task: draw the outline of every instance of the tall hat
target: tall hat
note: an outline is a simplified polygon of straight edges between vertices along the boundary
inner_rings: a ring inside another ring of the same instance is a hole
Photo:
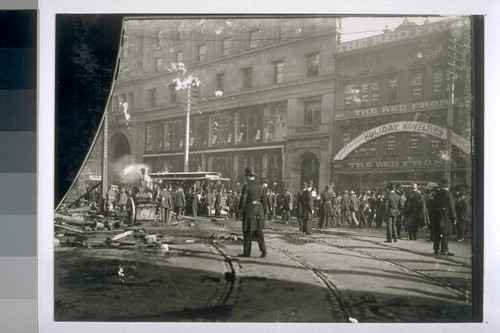
[[[244,176],[251,176],[251,177],[256,175],[251,167],[246,167],[244,172]]]
[[[441,184],[442,187],[450,187],[451,185],[450,181],[448,180],[450,179],[444,179]]]

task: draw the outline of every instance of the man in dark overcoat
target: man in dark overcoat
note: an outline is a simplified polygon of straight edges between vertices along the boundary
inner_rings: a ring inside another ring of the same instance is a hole
[[[252,168],[246,167],[244,176],[246,177],[247,183],[243,186],[239,206],[242,218],[243,239],[244,253],[238,256],[249,257],[251,253],[252,239],[255,239],[258,243],[261,253],[261,257],[265,257],[267,253],[263,233],[262,231],[265,225],[265,220],[264,209],[267,202],[266,192],[262,184],[255,179],[256,174],[254,173]]]
[[[441,184],[440,188],[435,194],[433,203],[434,215],[436,222],[434,225],[434,254],[438,254],[452,256],[455,254],[450,252],[449,253],[448,243],[452,228],[452,226],[456,221],[456,214],[454,200],[450,192],[450,181],[445,179]]]
[[[397,219],[402,209],[401,200],[400,196],[395,190],[395,184],[389,184],[388,186],[389,192],[385,200],[385,216],[386,220],[387,232],[386,236],[387,238],[386,242],[397,242],[397,234],[396,225]]]
[[[330,186],[331,185],[327,185],[324,192],[322,193],[320,201],[320,211],[319,228],[321,229],[323,228],[327,229],[329,225],[333,227],[333,202],[335,199]]]
[[[310,235],[309,224],[309,219],[313,216],[314,212],[314,203],[312,193],[311,194],[312,188],[312,182],[309,182],[306,187],[302,192],[301,196],[299,200],[300,202],[301,210],[302,232],[307,235]]]
[[[425,200],[416,183],[411,184],[411,189],[405,202],[403,211],[404,219],[408,234],[410,240],[417,240],[417,234],[419,227],[424,226],[425,211],[426,209]]]

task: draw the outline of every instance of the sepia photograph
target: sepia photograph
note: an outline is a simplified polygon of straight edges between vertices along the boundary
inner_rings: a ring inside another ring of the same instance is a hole
[[[55,159],[53,238],[53,320],[59,322],[363,323],[469,323],[482,321],[482,269],[483,219],[476,205],[483,195],[477,192],[480,174],[475,154],[483,110],[478,107],[476,37],[483,25],[481,16],[393,15],[171,15],[60,14],[56,16]]]

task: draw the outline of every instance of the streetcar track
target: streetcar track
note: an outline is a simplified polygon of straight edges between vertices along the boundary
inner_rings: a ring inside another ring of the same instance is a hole
[[[323,244],[323,245],[352,252],[366,256],[379,261],[387,263],[398,268],[414,274],[436,283],[445,288],[450,289],[463,295],[468,300],[470,296],[470,292],[467,290],[463,290],[460,286],[431,274],[423,272],[411,267],[409,267],[396,261],[391,259],[383,258],[374,254],[368,252],[330,243],[325,240],[316,238],[312,238],[315,242]],[[291,235],[284,235],[285,237],[290,238],[293,236]],[[376,243],[377,245],[381,244]]]
[[[288,259],[292,261],[301,266],[319,279],[324,284],[327,289],[335,299],[337,303],[332,305],[335,311],[335,305],[339,305],[342,313],[343,319],[347,322],[351,322],[354,316],[354,309],[348,304],[352,302],[347,301],[348,296],[340,290],[330,277],[329,277],[320,270],[303,260],[298,259],[291,254],[287,251],[281,250],[273,246],[268,246],[268,247],[279,253]]]

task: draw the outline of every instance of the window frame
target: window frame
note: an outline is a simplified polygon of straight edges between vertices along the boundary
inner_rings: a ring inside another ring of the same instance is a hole
[[[244,67],[240,70],[242,70],[243,82],[242,88],[245,89],[249,89],[253,88],[253,67],[249,66],[248,67]]]
[[[306,54],[306,76],[308,77],[312,77],[319,76],[319,65],[320,61],[319,56],[319,52],[311,52],[313,53]],[[314,64],[314,62],[316,62],[315,67],[315,69],[311,69],[311,68]],[[313,60],[313,62],[310,61]]]
[[[313,100],[308,100],[303,102],[304,104],[304,125],[307,126],[320,125],[322,120],[322,100],[320,99],[317,99]],[[319,109],[317,110],[310,110],[309,111],[308,106],[315,105],[315,104],[319,104]],[[311,121],[308,121],[309,117]]]
[[[261,37],[259,36],[254,36],[254,34],[260,34],[261,32],[262,31],[258,28],[256,28],[248,30],[248,47],[249,49],[253,49],[259,47],[259,44],[260,38],[254,38],[257,37]]]
[[[197,60],[198,62],[202,62],[207,60],[207,45],[205,44],[201,44],[197,46]],[[204,52],[203,53],[200,51],[204,50]]]
[[[395,104],[399,103],[400,97],[400,77],[399,73],[391,73],[387,75],[387,104]],[[394,78],[396,82],[395,91],[396,89],[396,91],[394,95],[394,100],[391,99],[392,95],[391,94],[391,82]]]
[[[272,62],[273,66],[273,83],[276,84],[280,84],[284,82],[285,66],[285,64],[284,59],[280,59]],[[281,72],[280,69],[280,63],[281,65]],[[281,80],[278,79],[281,77]]]
[[[221,56],[228,56],[231,54],[232,42],[232,38],[231,36],[227,36],[229,37],[222,38],[221,49]],[[229,46],[226,46],[226,42],[229,42]]]
[[[219,91],[224,92],[225,88],[225,73],[223,72],[221,72],[216,74],[216,90]],[[221,79],[222,77],[222,81]]]

